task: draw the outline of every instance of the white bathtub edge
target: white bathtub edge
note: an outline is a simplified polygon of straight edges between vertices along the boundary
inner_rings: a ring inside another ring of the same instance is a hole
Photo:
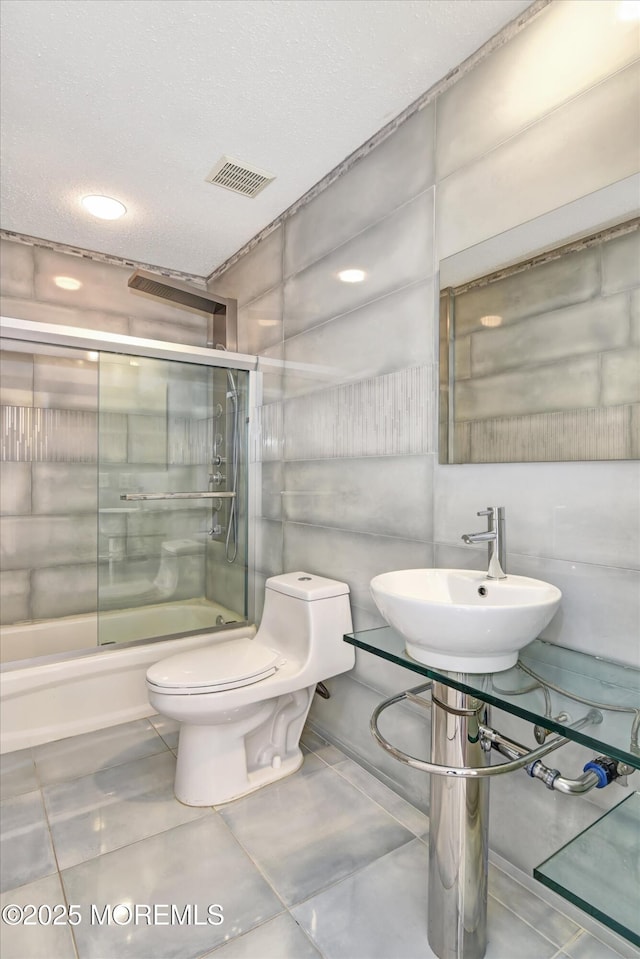
[[[172,654],[231,639],[256,635],[254,626],[243,626],[217,632],[105,651],[86,656],[11,670],[0,674],[0,754],[7,753],[153,715],[155,711],[148,702],[145,681],[146,672],[150,665]]]

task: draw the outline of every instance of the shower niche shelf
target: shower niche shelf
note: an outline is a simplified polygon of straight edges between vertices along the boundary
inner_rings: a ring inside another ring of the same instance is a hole
[[[640,670],[568,649],[537,639],[522,650],[517,665],[504,672],[480,674],[456,673],[425,666],[406,655],[403,637],[389,626],[346,634],[345,641],[369,653],[469,695],[624,764],[640,770],[640,751],[638,745],[640,706]],[[633,792],[535,869],[533,877],[633,943],[640,946],[640,914],[636,906],[640,899],[640,794]],[[569,726],[592,708],[600,710],[603,722],[577,730]]]

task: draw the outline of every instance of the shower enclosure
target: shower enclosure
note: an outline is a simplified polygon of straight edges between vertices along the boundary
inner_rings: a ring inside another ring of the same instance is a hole
[[[114,647],[146,640],[207,632],[247,621],[248,519],[247,445],[249,414],[253,401],[255,356],[16,320],[3,320],[0,395],[2,410],[0,461],[2,498],[2,551],[1,555],[2,661],[6,663],[100,647]]]

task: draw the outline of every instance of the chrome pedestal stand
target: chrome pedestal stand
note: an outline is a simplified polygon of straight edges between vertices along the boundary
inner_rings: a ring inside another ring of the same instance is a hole
[[[489,778],[527,767],[530,775],[543,780],[547,786],[569,794],[578,795],[597,787],[606,771],[611,782],[631,767],[621,767],[603,757],[596,757],[578,779],[568,779],[540,762],[542,758],[568,742],[565,736],[555,735],[531,750],[488,726],[489,706],[473,696],[439,681],[431,681],[391,697],[378,705],[372,715],[370,726],[374,738],[392,756],[407,765],[431,774],[428,934],[430,946],[439,959],[483,959],[486,947],[487,874],[488,848]],[[387,741],[378,728],[378,719],[384,710],[403,700],[432,711],[432,760],[426,761],[409,755]],[[598,709],[593,709],[567,726],[576,730],[603,721]],[[507,757],[507,762],[491,766],[488,759],[492,748]],[[432,689],[431,702],[418,695]],[[599,766],[600,774],[596,773],[590,766]]]
[[[439,775],[431,777],[428,912],[428,937],[431,948],[440,959],[483,959],[486,947],[489,793],[489,779]],[[488,765],[488,753],[482,748],[478,725],[488,723],[488,707],[464,693],[440,683],[434,683],[432,689],[431,761],[450,767],[480,767]]]

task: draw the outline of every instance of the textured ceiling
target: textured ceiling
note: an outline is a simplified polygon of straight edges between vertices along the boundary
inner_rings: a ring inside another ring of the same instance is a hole
[[[208,274],[360,145],[530,4],[530,0],[27,0],[2,0],[2,228],[195,274]],[[205,183],[204,178],[223,153],[273,172],[278,178],[253,201]],[[116,222],[93,221],[78,207],[79,198],[91,192],[119,197],[129,209],[126,217]]]

